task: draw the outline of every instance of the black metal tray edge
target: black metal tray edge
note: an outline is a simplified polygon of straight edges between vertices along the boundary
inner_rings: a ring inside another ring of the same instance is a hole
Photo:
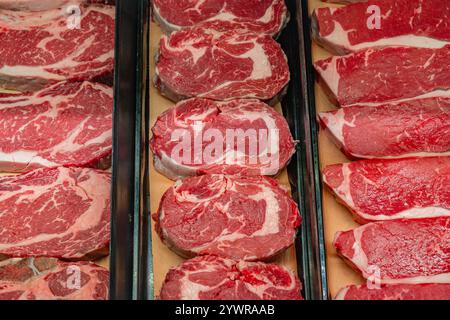
[[[110,300],[127,300],[138,299],[143,291],[139,275],[142,271],[140,267],[140,261],[145,244],[142,238],[147,233],[142,231],[145,226],[145,220],[140,217],[146,217],[145,179],[147,158],[146,144],[147,100],[148,52],[145,39],[147,30],[149,5],[148,0],[129,1],[125,0],[116,0],[116,37],[114,86],[113,145],[113,160],[111,206],[110,278]]]
[[[303,295],[306,300],[328,300],[328,292],[325,247],[323,225],[320,176],[320,164],[319,159],[314,86],[314,72],[312,66],[310,24],[307,0],[285,0],[291,15],[291,20],[279,39],[288,59],[291,71],[291,81],[288,92],[282,103],[284,113],[295,139],[299,141],[298,150],[288,167],[289,180],[291,184],[293,197],[299,205],[303,220],[296,242],[297,262],[300,276],[303,283]]]

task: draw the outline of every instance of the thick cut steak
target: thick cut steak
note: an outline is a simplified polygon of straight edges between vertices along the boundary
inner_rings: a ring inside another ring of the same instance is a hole
[[[275,175],[285,166],[295,151],[295,144],[285,118],[269,106],[257,100],[234,100],[227,102],[217,102],[207,99],[195,98],[181,102],[161,115],[153,128],[153,137],[150,145],[154,155],[155,168],[169,178],[174,180],[189,176],[214,173],[252,175]]]
[[[381,284],[398,283],[450,283],[450,217],[440,217],[436,218],[386,221],[371,223],[350,231],[338,233],[335,238],[334,245],[339,255],[343,257],[350,265],[361,272],[363,276]]]
[[[6,94],[0,94],[0,171],[13,172],[22,172],[41,167],[52,167],[62,165],[72,165],[105,168],[109,166],[112,149],[112,119],[113,97],[112,88],[103,85],[86,82],[76,82],[70,83],[62,82],[34,93],[10,95]]]
[[[83,3],[113,4],[114,4],[115,0],[0,0],[0,9],[16,10],[21,11],[42,11],[49,10],[57,8],[61,8],[65,6],[76,5]]]
[[[43,256],[69,259],[90,258],[96,258],[107,253],[110,235],[110,173],[90,169],[58,167],[54,169],[40,169],[17,176],[0,177],[0,254],[12,257],[38,257]]]
[[[101,5],[81,5],[80,10],[81,17],[69,16],[61,9],[57,9],[40,12],[25,12],[2,10],[0,24],[0,83],[1,87],[23,91],[32,91],[37,90],[50,83],[67,80],[88,80],[92,79],[105,80],[111,77],[113,68],[114,54],[115,10],[113,6]]]
[[[156,218],[158,232],[163,242],[176,252],[185,257],[209,254],[240,260],[261,260],[270,258],[276,255],[293,244],[296,234],[296,230],[301,220],[296,204],[280,186],[276,180],[262,176],[250,177],[227,176],[221,175],[207,175],[185,179],[178,182],[164,194]]]
[[[313,36],[317,42],[334,53],[344,54],[365,48],[381,46],[410,46],[430,48],[441,48],[450,43],[450,0],[371,0],[370,1],[351,5],[339,8],[319,8],[314,11],[312,18],[312,24]],[[374,17],[377,13],[373,8],[378,8],[380,15],[379,26],[376,25],[377,21]]]
[[[355,104],[384,103],[388,101],[401,100],[420,96],[425,97],[429,94],[437,94],[433,91],[450,90],[450,45],[443,48],[436,49],[405,47],[387,47],[361,50],[346,56],[338,57],[332,57],[317,62],[315,66],[323,86],[332,101],[342,106]]]
[[[0,300],[104,300],[108,299],[109,289],[109,272],[104,268],[92,263],[86,262],[64,262],[53,259],[47,259],[30,259],[16,260],[0,262]]]
[[[240,30],[258,33],[265,33],[275,36],[279,34],[289,19],[289,15],[284,0],[249,0],[245,1],[229,0],[197,0],[191,1],[169,0],[155,0],[153,3],[153,15],[155,19],[166,33],[170,33],[185,28],[196,26],[219,31],[234,30]]]
[[[236,261],[213,256],[201,256],[184,262],[179,266],[170,270],[167,275],[160,294],[161,300],[301,300],[301,284],[297,276],[291,271],[275,264]]]
[[[335,299],[338,300],[450,300],[450,284],[435,284],[405,284],[383,285],[378,289],[370,289],[365,285],[356,286],[356,285],[349,286],[339,291]]]
[[[398,219],[403,218],[407,219],[443,216],[450,216],[450,157],[429,157],[425,158],[413,158],[389,160],[368,160],[350,163],[332,165],[325,168],[323,174],[324,181],[344,204],[351,210],[358,222],[363,223],[370,221]]]
[[[450,155],[450,96],[414,100],[377,106],[355,106],[343,108],[339,110],[319,114],[321,123],[332,135],[334,139],[347,155],[357,158],[385,158],[415,156]]]
[[[262,100],[277,100],[289,81],[290,77],[287,59],[279,44],[268,35],[260,35],[252,33],[241,33],[234,31],[222,33],[210,31],[199,28],[176,31],[169,36],[163,36],[160,42],[160,46],[156,69],[155,85],[166,96],[174,101],[178,101],[188,97],[201,97],[216,100],[228,100],[240,98],[256,98]]]

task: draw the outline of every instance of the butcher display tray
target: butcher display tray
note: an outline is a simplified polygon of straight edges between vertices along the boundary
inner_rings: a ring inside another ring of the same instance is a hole
[[[149,14],[149,0],[134,1],[122,0],[116,0],[116,53],[114,94],[115,100],[114,113],[112,193],[111,202],[112,208],[110,258],[110,299],[137,299],[141,297],[142,286],[145,282],[144,277],[146,271],[140,268],[147,265],[140,260],[146,257],[147,248],[146,231],[146,225],[148,211],[146,207],[147,181],[145,177],[147,173],[148,117],[147,109],[148,91],[148,50],[147,46]]]
[[[306,3],[299,0],[286,0],[292,19],[278,40],[281,44],[288,58],[291,71],[291,80],[288,91],[281,105],[274,107],[287,118],[294,138],[299,141],[297,151],[288,167],[278,178],[281,184],[290,187],[293,198],[298,204],[303,220],[295,245],[275,261],[297,271],[303,285],[302,295],[308,300],[328,299],[328,291],[325,258],[321,201],[321,188],[319,178],[319,167],[316,119],[314,103],[313,70],[302,66],[311,66],[311,55],[306,53],[310,44],[308,15]],[[151,160],[148,164],[149,172],[148,178],[143,185],[149,192],[144,199],[149,208],[148,215],[141,216],[140,224],[129,223],[129,229],[135,228],[137,240],[134,260],[135,264],[130,270],[133,274],[133,279],[128,275],[127,281],[133,281],[134,298],[143,299],[156,299],[165,276],[169,269],[184,261],[162,243],[153,228],[150,213],[156,213],[162,194],[174,183],[155,171]],[[162,97],[151,83],[149,89],[149,111],[150,127],[155,121],[157,116],[174,104]],[[158,25],[152,22],[150,26],[149,44],[150,50],[150,64],[149,73],[151,79],[154,75],[154,56],[157,51],[161,31]],[[142,142],[147,142],[148,137],[144,135]],[[147,162],[147,152],[142,159]],[[136,212],[134,218],[140,214]],[[116,260],[120,256],[116,253]]]

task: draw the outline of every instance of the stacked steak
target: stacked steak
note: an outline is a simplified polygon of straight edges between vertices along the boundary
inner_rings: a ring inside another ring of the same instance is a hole
[[[9,261],[0,263],[0,300],[108,300],[109,284],[108,286],[109,274],[108,270],[93,263],[87,262],[64,262],[53,259],[32,259],[10,260]]]
[[[24,1],[0,1],[1,26],[0,57],[0,119],[0,246],[0,293],[0,299],[108,299],[108,270],[84,260],[95,260],[108,254],[110,234],[110,198],[111,174],[103,169],[109,169],[112,149],[112,121],[113,91],[110,86],[114,59],[114,7],[106,4],[111,1]]]
[[[318,43],[333,52],[345,56],[334,56],[316,63],[318,78],[329,97],[340,109],[319,114],[320,122],[340,148],[352,159],[361,158],[366,160],[349,163],[328,165],[323,171],[323,181],[343,204],[352,212],[356,221],[364,225],[353,230],[337,233],[334,243],[337,253],[368,280],[367,285],[350,286],[338,292],[337,299],[450,299],[450,187],[450,69],[450,27],[447,21],[450,14],[449,1],[414,0],[410,1],[367,0],[352,4],[335,9],[325,8],[317,9],[313,15],[313,34]],[[370,15],[375,9],[380,11],[380,25],[371,27],[378,18]]]
[[[270,177],[279,173],[287,164],[294,153],[296,145],[285,118],[271,107],[282,98],[290,78],[287,59],[279,44],[274,39],[287,23],[289,15],[283,0],[245,1],[210,0],[206,1],[153,1],[153,16],[166,34],[161,39],[157,57],[154,84],[161,94],[178,103],[159,116],[152,130],[151,148],[155,167],[160,173],[173,180],[180,179],[163,195],[158,212],[154,214],[156,229],[164,244],[182,257],[192,258],[169,271],[160,294],[161,299],[249,300],[260,299],[301,299],[301,284],[293,272],[282,266],[260,262],[276,257],[293,244],[301,219],[296,204],[278,181]]]

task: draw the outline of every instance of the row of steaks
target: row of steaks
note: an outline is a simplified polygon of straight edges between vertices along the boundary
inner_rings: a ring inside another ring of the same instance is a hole
[[[152,130],[151,148],[156,171],[177,182],[162,197],[158,211],[153,215],[156,230],[165,245],[182,257],[189,259],[168,272],[159,296],[161,299],[180,300],[244,300],[301,299],[301,284],[294,272],[279,264],[267,263],[293,245],[301,218],[296,204],[282,185],[270,176],[277,175],[294,154],[296,145],[285,118],[272,107],[282,98],[290,78],[287,58],[275,38],[288,22],[289,15],[284,0],[243,1],[182,1],[154,0],[153,5],[153,16],[166,34],[161,39],[156,61],[154,84],[161,94],[178,103],[158,116]]]
[[[109,172],[102,170],[110,167],[112,147],[112,116],[113,98],[112,81],[114,54],[115,9],[105,1],[90,1],[78,0],[68,1],[0,0],[0,87],[4,90],[0,94],[0,172],[7,174],[0,177],[0,260],[0,299],[107,299],[109,290],[109,274],[106,269],[88,261],[107,255],[110,237],[110,193],[111,177]]]
[[[357,222],[363,225],[357,229],[338,233],[333,243],[338,253],[367,280],[367,285],[346,287],[338,293],[336,299],[450,299],[450,68],[450,27],[448,20],[450,13],[450,2],[443,0],[367,0],[337,8],[319,8],[313,13],[313,35],[316,41],[336,55],[315,64],[319,80],[330,99],[340,109],[319,114],[320,122],[343,152],[352,160],[365,159],[354,162],[328,166],[323,169],[323,181],[343,204],[348,207]],[[372,25],[379,18],[379,26]],[[380,15],[376,18],[376,9]]]

